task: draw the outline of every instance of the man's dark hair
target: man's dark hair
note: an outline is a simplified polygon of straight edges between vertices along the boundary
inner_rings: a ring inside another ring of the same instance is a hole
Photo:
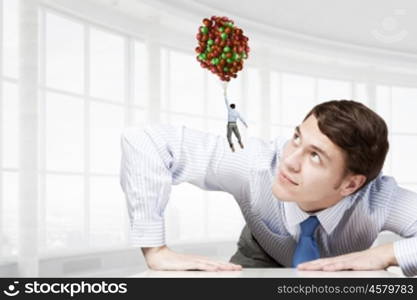
[[[235,108],[235,104],[230,104],[230,106],[233,110]]]
[[[346,167],[345,174],[348,172],[355,174],[360,174],[366,176],[366,180],[362,187],[378,176],[383,166],[389,147],[387,126],[384,120],[376,113],[361,103],[350,100],[333,100],[316,105],[307,115],[304,120],[306,120],[311,114],[317,118],[319,130],[344,151]]]

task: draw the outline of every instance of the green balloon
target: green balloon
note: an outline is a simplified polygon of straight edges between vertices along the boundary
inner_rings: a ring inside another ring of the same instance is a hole
[[[207,44],[211,46],[212,45],[214,44],[214,41],[211,39],[210,38],[207,42]]]
[[[219,59],[218,58],[214,58],[211,60],[211,64],[216,65],[219,63]]]
[[[226,53],[222,53],[221,56],[222,59],[226,59],[227,57]]]
[[[223,51],[227,53],[228,52],[230,52],[231,48],[228,46],[227,46],[223,48]]]
[[[207,34],[208,32],[208,28],[205,26],[204,25],[201,29],[201,31],[202,33]]]
[[[219,31],[222,32],[224,31],[224,27],[219,27]]]
[[[229,63],[233,63],[234,60],[231,58],[227,58],[226,62],[227,60],[227,63],[231,64]]]
[[[244,52],[243,51],[242,56],[245,60],[247,58],[247,54]]]
[[[209,52],[210,52],[212,48],[210,47],[212,46],[207,46],[206,51]]]
[[[199,58],[202,60],[206,60],[207,57],[205,53],[201,53],[200,55],[199,53]]]
[[[226,24],[228,25],[226,26],[233,27],[233,23],[230,22]]]
[[[239,54],[234,52],[233,55],[233,59],[235,60],[239,60],[240,58]]]
[[[221,35],[222,40],[226,40],[228,36],[227,33],[223,32]]]
[[[225,67],[223,68],[224,72],[228,72],[229,70],[229,68],[227,67]]]

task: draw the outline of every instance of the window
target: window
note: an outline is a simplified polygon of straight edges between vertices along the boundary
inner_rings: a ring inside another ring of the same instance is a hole
[[[120,146],[120,134],[124,125],[124,112],[122,107],[117,105],[92,102],[90,106],[90,168],[92,172],[99,173],[108,173],[117,174],[119,170],[121,153]]]
[[[352,85],[350,82],[338,80],[326,79],[319,79],[317,88],[318,90],[318,102],[325,102],[331,100],[352,99]]]
[[[113,177],[95,177],[90,178],[90,208],[89,210],[91,215],[90,224],[90,242],[92,247],[97,248],[101,248],[110,246],[121,247],[125,244],[127,239],[128,219],[123,193],[120,187],[119,181]]]
[[[381,85],[376,88],[376,111],[386,120],[390,136],[390,148],[385,166],[383,172],[394,177],[401,186],[408,187],[414,190],[417,185],[414,174],[414,167],[417,163],[415,156],[415,150],[417,146],[417,127],[413,113],[417,108],[417,88]]]
[[[3,256],[7,257],[10,256],[17,255],[18,231],[18,176],[17,172],[12,172],[2,171],[2,192],[0,195],[2,198],[2,220],[3,224],[7,224],[6,226],[2,226],[1,244],[0,251],[0,258]]]
[[[306,114],[315,104],[315,82],[314,78],[310,77],[284,73],[281,78],[282,102],[282,119],[283,125],[289,125],[293,127],[299,124],[304,118]]]
[[[148,55],[146,47],[143,42],[135,41],[134,44],[134,52],[135,50],[134,57],[135,61],[134,78],[134,84],[135,90],[134,103],[138,105],[143,107],[148,106],[149,98],[149,94],[148,85],[149,85],[147,73],[148,67],[153,66],[152,62],[148,62]]]
[[[88,248],[122,247],[127,241],[127,217],[124,196],[119,186],[120,150],[120,133],[129,119],[130,125],[143,125],[147,116],[146,105],[146,87],[141,81],[144,77],[143,63],[146,59],[142,44],[127,36],[89,24],[55,12],[43,9],[45,34],[44,57],[45,65],[39,66],[45,70],[46,88],[40,87],[41,105],[45,105],[45,137],[45,161],[46,173],[44,178],[45,194],[41,196],[42,209],[46,217],[40,228],[45,228],[42,252],[70,251]],[[135,66],[129,78],[126,77],[126,64]],[[126,45],[133,45],[134,53],[127,58]],[[135,92],[127,93],[127,89]]]
[[[74,97],[52,92],[46,92],[46,164],[47,170],[54,170],[80,172],[84,170],[84,115],[84,99],[78,97]]]
[[[194,58],[190,55],[175,51],[169,51],[169,57],[170,64],[169,73],[169,81],[170,83],[169,98],[171,102],[171,109],[176,112],[195,114],[202,115],[204,107],[203,105],[204,93],[203,91],[204,87],[204,77],[203,71]]]
[[[241,211],[235,199],[226,193],[220,192],[211,192],[209,195],[208,200],[210,204],[208,207],[208,220],[207,227],[208,237],[211,239],[219,239],[230,240],[232,239],[237,241],[240,235],[241,231],[245,224]]]
[[[3,147],[2,152],[2,166],[6,168],[17,168],[19,163],[18,160],[19,151],[18,148],[18,109],[19,109],[17,84],[3,81],[2,96],[3,94],[2,101],[3,106],[1,110],[3,122],[1,131],[3,143],[2,144]]]
[[[17,237],[18,231],[18,176],[19,158],[18,141],[19,137],[18,126],[18,115],[19,111],[18,90],[18,1],[12,0],[0,0],[0,20],[1,24],[0,28],[0,55],[1,59],[0,74],[0,259],[17,255],[17,249],[18,241]]]
[[[190,184],[181,184],[173,187],[169,203],[171,215],[168,213],[167,226],[168,227],[172,225],[176,230],[177,235],[169,236],[167,231],[167,243],[175,243],[187,241],[201,241],[205,239],[206,235],[206,231],[205,227],[207,222],[206,213],[205,209],[207,202],[204,191]]]
[[[89,33],[90,41],[89,48],[90,46],[89,58],[90,72],[91,96],[98,98],[113,100],[123,103],[125,90],[125,42],[122,36],[104,31],[99,29],[90,28]]]
[[[83,93],[85,80],[84,79],[84,28],[82,24],[70,20],[61,16],[53,14],[46,14],[46,83],[48,87],[59,89],[80,94]]]
[[[417,134],[417,123],[415,120],[415,113],[417,110],[417,88],[392,87],[392,93],[391,98],[392,104],[392,128],[393,132],[398,133],[406,133]]]
[[[262,105],[261,92],[261,86],[259,70],[254,68],[248,68],[247,73],[247,97],[248,101],[247,102],[247,118],[246,116],[247,121],[258,123],[261,122],[261,109]]]
[[[46,175],[46,193],[45,197],[46,211],[46,249],[42,249],[49,252],[61,250],[67,250],[82,249],[88,241],[84,227],[84,220],[86,212],[84,208],[84,182],[82,176],[54,175]]]
[[[5,77],[16,78],[18,77],[18,55],[19,51],[18,46],[18,1],[14,0],[2,0],[3,14],[2,18],[3,22],[3,39],[2,37],[3,47],[2,51],[3,53],[3,73]]]

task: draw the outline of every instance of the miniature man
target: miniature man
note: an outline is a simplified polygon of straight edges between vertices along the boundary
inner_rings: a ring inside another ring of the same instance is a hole
[[[236,105],[232,103],[230,106],[227,97],[226,88],[224,88],[224,96],[226,107],[228,111],[227,137],[232,152],[235,152],[234,146],[232,140],[232,132],[234,133],[238,140],[240,146],[243,150],[244,147],[242,143],[241,138],[237,124],[237,119],[238,119],[245,125],[246,129],[248,126],[244,119],[240,116],[239,112],[235,109]]]

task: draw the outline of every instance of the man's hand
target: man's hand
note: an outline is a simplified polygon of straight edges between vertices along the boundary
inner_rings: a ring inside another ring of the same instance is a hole
[[[212,271],[239,271],[243,268],[239,265],[233,264],[232,263],[216,261],[206,257],[194,255],[180,254],[173,251],[166,246],[160,246],[162,247],[146,248],[141,248],[149,268],[154,270],[179,271],[193,270]]]
[[[395,257],[392,243],[366,250],[329,258],[319,259],[298,265],[298,270],[305,270],[312,271],[316,270],[323,271],[361,270],[378,270],[385,269],[390,266],[399,265]]]

